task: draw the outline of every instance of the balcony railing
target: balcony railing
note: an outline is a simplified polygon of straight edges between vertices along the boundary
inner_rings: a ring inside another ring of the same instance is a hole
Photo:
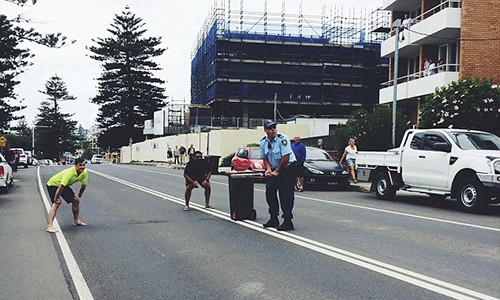
[[[412,19],[412,24],[410,25],[414,25],[418,23],[443,10],[447,8],[460,8],[462,7],[461,0],[449,0],[439,4],[432,8],[426,11]],[[390,32],[390,36],[394,36],[395,34],[395,30],[393,27]]]
[[[435,67],[431,69],[419,71],[415,73],[402,76],[397,79],[397,83],[399,84],[412,81],[418,79],[425,77],[431,76],[438,73],[445,72],[458,72],[459,70],[459,64],[443,64]],[[381,84],[381,88],[385,88],[393,85],[394,81],[395,80],[391,80]]]

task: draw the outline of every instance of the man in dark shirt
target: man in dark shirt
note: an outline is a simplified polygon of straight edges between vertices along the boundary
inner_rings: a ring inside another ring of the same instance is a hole
[[[189,203],[191,197],[191,193],[194,188],[197,188],[201,185],[205,190],[205,208],[215,208],[210,204],[211,186],[209,180],[211,176],[210,166],[208,162],[204,159],[201,151],[195,151],[194,160],[190,161],[187,165],[184,171],[184,175],[186,183],[185,200],[185,205],[184,210],[186,211],[190,210]]]

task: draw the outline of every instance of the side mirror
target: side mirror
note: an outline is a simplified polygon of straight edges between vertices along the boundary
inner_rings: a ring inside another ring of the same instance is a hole
[[[436,151],[447,152],[447,153],[451,152],[451,145],[445,142],[437,142],[432,145],[432,150]]]

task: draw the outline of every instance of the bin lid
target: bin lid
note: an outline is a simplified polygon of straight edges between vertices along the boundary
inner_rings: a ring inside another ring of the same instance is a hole
[[[225,173],[232,178],[248,178],[259,177],[263,177],[264,174],[261,172],[257,172],[249,170],[244,170],[246,171],[229,171]]]

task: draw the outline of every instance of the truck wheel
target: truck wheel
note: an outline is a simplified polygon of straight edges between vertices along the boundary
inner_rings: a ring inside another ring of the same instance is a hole
[[[377,198],[385,200],[393,200],[396,192],[396,190],[391,184],[388,176],[387,173],[383,172],[381,173],[380,173],[376,176],[375,187]]]
[[[478,179],[474,177],[465,177],[459,182],[458,189],[458,197],[457,201],[462,210],[468,212],[478,212],[483,210],[487,205],[487,200],[486,193]]]

